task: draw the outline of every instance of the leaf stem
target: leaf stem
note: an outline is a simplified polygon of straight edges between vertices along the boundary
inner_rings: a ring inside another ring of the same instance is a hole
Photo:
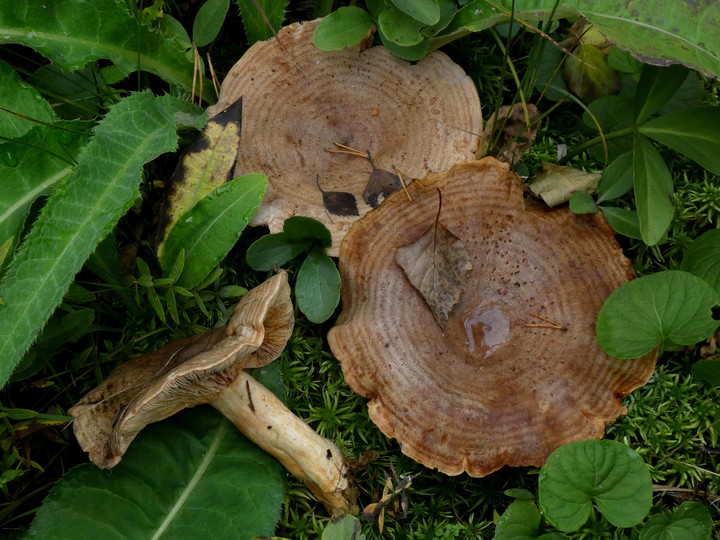
[[[606,141],[633,134],[635,131],[635,126],[630,127],[612,132],[603,136],[599,136],[589,140],[574,149],[561,159],[558,160],[558,164],[562,165],[586,150],[598,144],[602,143],[603,139]]]

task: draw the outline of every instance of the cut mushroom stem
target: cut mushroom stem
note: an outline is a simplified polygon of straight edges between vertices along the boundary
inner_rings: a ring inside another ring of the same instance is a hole
[[[349,480],[349,469],[342,452],[330,441],[322,437],[291,411],[270,391],[244,371],[210,404],[227,417],[247,437],[281,462],[287,470],[306,485],[319,501],[323,503],[329,513],[334,516],[358,512],[355,503],[355,493]]]

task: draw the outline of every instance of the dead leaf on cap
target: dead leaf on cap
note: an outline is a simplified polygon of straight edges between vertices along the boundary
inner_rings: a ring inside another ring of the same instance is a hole
[[[323,200],[323,204],[329,213],[340,216],[359,216],[356,198],[352,193],[335,191],[324,191],[320,184],[318,175],[316,179],[317,185],[322,194]]]
[[[433,314],[438,325],[444,326],[453,307],[459,300],[465,289],[467,274],[472,268],[469,255],[462,241],[439,222],[440,211],[442,206],[442,193],[438,188],[439,200],[438,211],[435,221],[416,239],[410,243],[396,249],[396,262],[403,270],[410,283],[419,291]]]
[[[573,193],[580,190],[585,191],[591,194],[596,192],[598,184],[602,175],[587,172],[569,167],[544,162],[542,172],[529,184],[529,188],[533,194],[543,199],[548,206],[553,207],[569,201]]]

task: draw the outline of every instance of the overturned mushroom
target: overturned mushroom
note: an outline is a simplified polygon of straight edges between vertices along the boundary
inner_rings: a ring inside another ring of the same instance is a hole
[[[285,220],[294,214],[312,217],[324,222],[334,235],[330,255],[337,255],[341,240],[351,223],[381,202],[390,186],[399,187],[397,182],[378,182],[371,178],[376,170],[392,175],[393,165],[410,177],[420,177],[472,158],[482,127],[479,98],[471,79],[443,53],[435,52],[414,65],[395,57],[383,47],[374,47],[362,52],[358,46],[328,53],[317,49],[311,40],[318,21],[284,27],[275,39],[254,44],[235,65],[223,81],[218,103],[209,109],[211,117],[243,97],[242,129],[235,175],[262,172],[268,175],[269,185],[265,199],[250,224],[268,224],[271,232],[280,232]],[[339,143],[369,154],[370,159],[327,152]]]
[[[425,465],[453,475],[466,471],[473,476],[484,476],[504,466],[541,466],[553,450],[570,441],[602,437],[605,425],[626,411],[620,400],[648,380],[654,368],[655,354],[636,360],[611,359],[600,348],[595,337],[595,319],[604,300],[616,288],[633,277],[633,272],[602,215],[574,215],[566,209],[547,210],[539,203],[523,197],[521,184],[508,166],[492,158],[458,165],[444,173],[431,175],[410,185],[411,203],[402,192],[391,195],[382,206],[355,223],[343,242],[340,258],[343,310],[329,336],[330,347],[340,361],[349,386],[369,400],[370,417],[387,436],[398,439],[404,453]],[[441,268],[431,266],[441,255],[438,250],[417,263],[428,266],[423,276],[443,287],[459,287],[459,295],[440,295],[450,308],[446,319],[433,314],[434,297],[409,275],[418,269],[402,267],[408,247],[423,243],[430,229],[433,238],[446,234],[439,226],[451,234],[443,247],[466,249],[471,269],[462,257],[452,263],[454,278]],[[442,208],[438,213],[439,191],[442,195]]]
[[[147,424],[161,420],[184,408],[209,403],[223,413],[249,438],[280,461],[291,473],[304,482],[333,515],[349,512],[354,506],[354,494],[347,478],[347,467],[342,454],[332,442],[321,437],[283,405],[281,401],[246,373],[242,369],[265,366],[279,356],[292,332],[294,319],[287,276],[283,271],[251,291],[238,303],[227,326],[199,335],[169,343],[157,351],[134,359],[119,367],[100,385],[85,396],[69,411],[75,418],[73,425],[76,437],[93,462],[105,469],[117,464],[133,439]]]

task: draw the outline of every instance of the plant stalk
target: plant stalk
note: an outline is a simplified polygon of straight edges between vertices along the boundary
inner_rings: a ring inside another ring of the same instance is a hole
[[[600,143],[604,140],[606,141],[632,134],[635,132],[635,126],[630,127],[615,131],[605,135],[596,137],[585,142],[574,149],[557,162],[560,166],[586,150]]]

